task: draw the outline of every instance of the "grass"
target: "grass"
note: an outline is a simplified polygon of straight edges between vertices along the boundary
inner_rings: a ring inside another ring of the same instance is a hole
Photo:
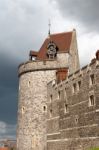
[[[93,149],[89,149],[92,150],[99,150],[99,148],[91,148]]]

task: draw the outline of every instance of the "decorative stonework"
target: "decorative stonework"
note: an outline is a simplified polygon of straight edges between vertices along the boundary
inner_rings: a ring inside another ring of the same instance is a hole
[[[50,41],[47,46],[48,51],[47,52],[48,57],[51,59],[51,58],[54,59],[56,57],[57,53],[57,47],[54,42]]]

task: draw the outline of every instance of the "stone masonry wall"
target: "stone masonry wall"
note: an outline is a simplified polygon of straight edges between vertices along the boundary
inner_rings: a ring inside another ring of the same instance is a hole
[[[47,94],[47,83],[53,79],[55,78],[55,70],[51,71],[40,71],[28,73],[25,74],[20,77],[19,92],[19,97],[18,116],[18,125],[17,140],[18,138],[17,145],[17,149],[20,150],[45,150],[46,148],[46,118],[47,108],[46,104]]]
[[[93,147],[99,147],[99,61],[96,61],[96,62],[84,67],[80,70],[69,76],[67,80],[62,82],[59,85],[55,84],[55,81],[48,84],[48,106],[47,133],[47,149],[50,150],[87,150]],[[91,99],[92,94],[94,98],[94,102],[93,104],[93,100],[91,104]],[[91,79],[93,76],[93,84],[91,80]]]
[[[55,70],[61,68],[69,68],[68,59],[67,55],[69,54],[65,53],[62,53],[64,54],[59,53],[61,54],[56,54],[58,55],[56,59],[41,61],[38,60],[34,61],[29,61],[20,65],[19,68],[19,75],[23,74],[27,72],[37,71],[44,70],[53,70],[54,69]]]

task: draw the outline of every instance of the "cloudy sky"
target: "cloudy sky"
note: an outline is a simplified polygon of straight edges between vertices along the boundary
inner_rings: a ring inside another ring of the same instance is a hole
[[[95,51],[99,48],[99,9],[98,11],[99,5],[99,0],[35,0],[0,0],[0,139],[5,137],[14,138],[15,134],[17,115],[17,100],[18,94],[17,90],[18,88],[17,67],[19,64],[27,60],[28,60],[28,55],[30,50],[38,50],[42,44],[42,43],[48,34],[48,20],[51,19],[51,33],[69,31],[73,30],[74,27],[77,32],[78,46],[81,66],[82,66],[90,62],[90,61],[94,56]]]

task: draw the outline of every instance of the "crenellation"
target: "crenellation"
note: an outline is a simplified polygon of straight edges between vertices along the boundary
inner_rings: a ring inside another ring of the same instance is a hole
[[[76,70],[78,71],[73,74],[70,74],[66,80],[64,81],[63,81],[57,85],[59,87],[64,85],[62,84],[69,84],[68,81],[71,82],[69,81],[73,82],[71,81],[81,80],[83,78],[82,73],[84,76],[87,75],[89,76],[91,74],[96,72],[96,68],[97,63],[96,62],[93,66],[93,69],[90,68],[89,65],[87,65],[80,70]],[[94,72],[94,71],[95,71],[95,72]]]
[[[65,61],[62,61],[65,59],[62,57],[61,59],[53,60],[41,61],[30,61],[23,64],[19,67],[19,76],[22,74],[35,71],[50,70],[57,70],[58,68],[62,69],[60,68],[68,68],[69,67],[67,61],[67,60],[66,58]],[[47,63],[44,63],[45,62]],[[63,60],[62,59],[63,58]]]

